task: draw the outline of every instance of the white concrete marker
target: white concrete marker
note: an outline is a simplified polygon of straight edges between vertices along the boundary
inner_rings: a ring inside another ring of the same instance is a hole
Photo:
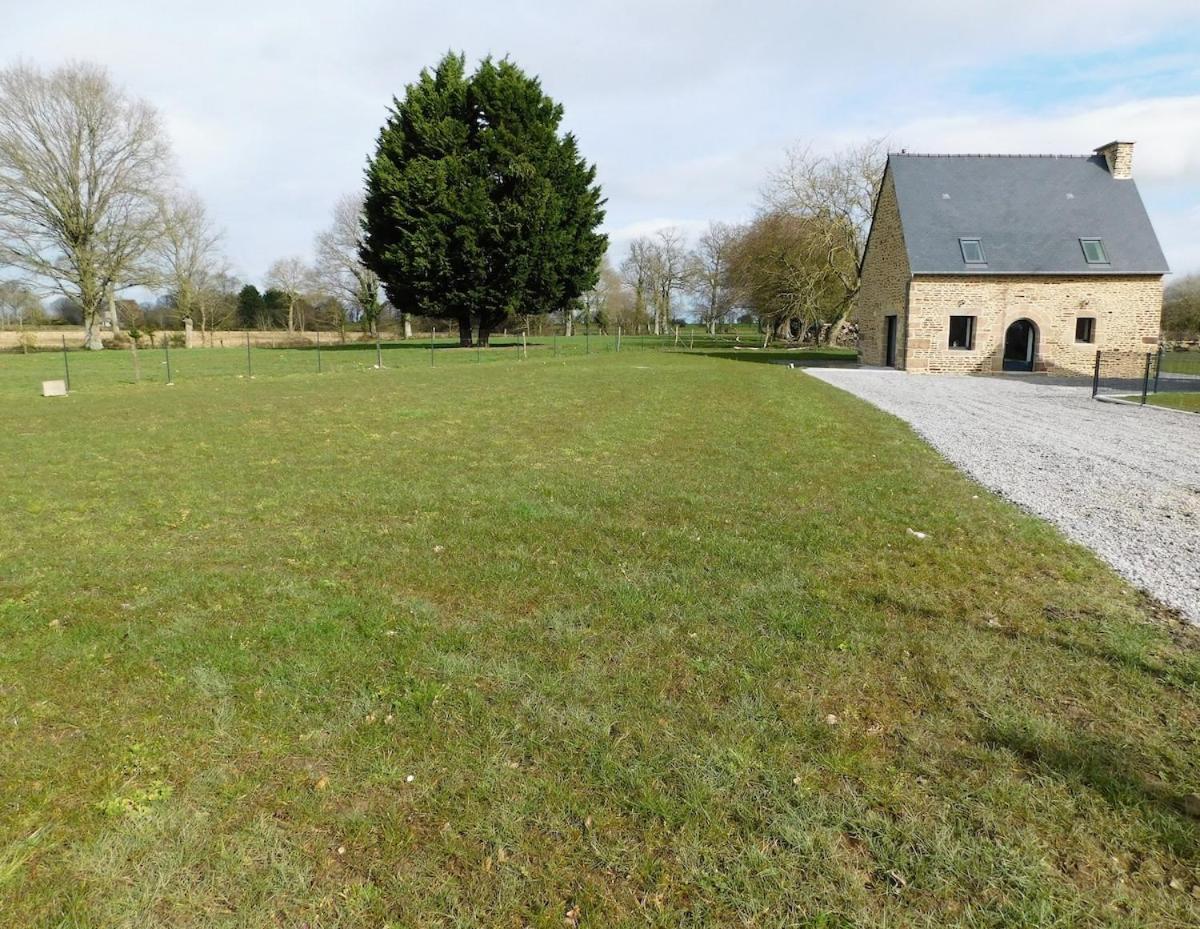
[[[65,380],[48,380],[42,382],[42,392],[44,397],[64,397],[68,395],[66,384]]]

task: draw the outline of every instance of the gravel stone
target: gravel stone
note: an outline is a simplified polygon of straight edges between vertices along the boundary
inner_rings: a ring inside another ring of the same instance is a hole
[[[1069,538],[1093,550],[1127,580],[1200,625],[1200,417],[1166,410],[1096,402],[1087,387],[1051,385],[1033,379],[910,374],[886,369],[809,369],[807,373],[857,396],[903,420],[951,462],[991,490],[1054,524]]]

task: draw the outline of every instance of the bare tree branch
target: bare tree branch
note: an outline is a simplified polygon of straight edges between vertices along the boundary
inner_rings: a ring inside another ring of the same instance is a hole
[[[334,208],[330,227],[318,235],[315,240],[316,272],[322,286],[332,295],[355,309],[370,331],[375,333],[381,309],[379,277],[364,265],[360,258],[362,236],[363,198],[361,194],[348,194],[339,199]],[[409,327],[405,321],[406,335]]]
[[[770,177],[762,193],[764,213],[790,215],[807,220],[807,247],[813,260],[806,263],[814,278],[806,289],[814,292],[834,282],[840,289],[828,330],[830,339],[847,314],[859,288],[859,271],[886,158],[886,145],[883,139],[873,139],[828,155],[817,155],[810,147],[796,147],[787,152],[784,165]]]
[[[297,256],[289,256],[273,263],[268,270],[266,277],[267,284],[283,293],[288,301],[287,329],[290,334],[295,330],[297,304],[304,295],[315,288],[316,283],[313,269]]]

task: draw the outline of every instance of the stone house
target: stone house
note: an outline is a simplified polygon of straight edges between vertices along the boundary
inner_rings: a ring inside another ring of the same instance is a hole
[[[892,366],[913,372],[1044,371],[1054,373],[1091,373],[1097,349],[1125,353],[1133,358],[1156,349],[1159,337],[1165,260],[1132,176],[1132,142],[1111,142],[1088,156],[919,155],[900,153],[888,157],[861,266],[861,284],[853,316],[860,329],[860,352],[863,363]]]

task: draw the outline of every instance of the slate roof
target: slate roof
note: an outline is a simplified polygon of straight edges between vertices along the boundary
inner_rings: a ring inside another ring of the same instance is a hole
[[[1163,275],[1169,269],[1133,179],[1113,179],[1102,156],[919,155],[890,153],[887,166],[893,177],[911,273],[937,275]],[[975,237],[981,240],[987,265],[966,265],[958,239]],[[1110,264],[1088,264],[1079,238],[1101,238]]]

